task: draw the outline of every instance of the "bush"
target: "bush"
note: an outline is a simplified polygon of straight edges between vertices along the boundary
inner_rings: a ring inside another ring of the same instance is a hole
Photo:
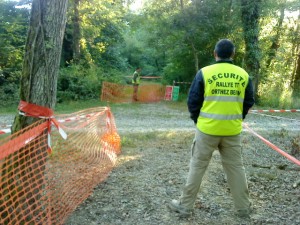
[[[298,94],[292,93],[292,90],[288,89],[284,89],[283,87],[273,86],[269,85],[260,90],[259,95],[259,105],[265,107],[273,108],[290,109],[299,109],[300,107],[300,95]]]
[[[121,82],[121,76],[120,72],[113,70],[105,71],[101,68],[94,66],[90,66],[88,69],[80,65],[72,65],[68,67],[61,69],[58,80],[58,88],[57,101],[60,102],[66,101],[79,100],[94,99],[99,98],[101,91],[102,82],[105,81],[117,82]]]
[[[14,83],[6,83],[5,86],[0,86],[0,107],[6,107],[9,105],[17,105],[19,100],[19,86]]]

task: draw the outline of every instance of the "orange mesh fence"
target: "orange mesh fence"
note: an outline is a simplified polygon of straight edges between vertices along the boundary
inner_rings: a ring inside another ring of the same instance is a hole
[[[102,84],[101,101],[118,102],[118,103],[125,102],[132,102],[133,96],[133,86],[131,85],[127,85],[107,82],[103,82]],[[160,101],[164,99],[165,90],[165,86],[161,85],[162,84],[148,83],[141,83],[143,84],[139,85],[137,97],[139,102],[156,102]]]
[[[99,107],[67,115],[59,115],[55,117],[59,122],[60,129],[64,130],[69,137],[65,140],[61,137],[58,129],[53,126],[49,139],[50,127],[50,119],[42,119],[28,127],[0,141],[0,170],[1,174],[0,189],[0,224],[63,224],[72,211],[91,194],[95,186],[105,179],[114,166],[117,156],[120,152],[120,138],[116,129],[114,118],[109,108],[105,107]],[[48,150],[51,144],[52,153],[50,155]]]

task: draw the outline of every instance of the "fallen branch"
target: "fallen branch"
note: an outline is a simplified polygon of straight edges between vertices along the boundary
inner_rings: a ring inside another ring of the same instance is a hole
[[[271,169],[271,166],[261,165],[256,164],[252,164],[253,167],[264,168]]]

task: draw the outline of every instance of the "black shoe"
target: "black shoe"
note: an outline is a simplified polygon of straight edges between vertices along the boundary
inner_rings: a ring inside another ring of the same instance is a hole
[[[250,209],[240,209],[242,210],[237,210],[236,215],[237,216],[242,219],[250,219],[250,214],[252,210]]]

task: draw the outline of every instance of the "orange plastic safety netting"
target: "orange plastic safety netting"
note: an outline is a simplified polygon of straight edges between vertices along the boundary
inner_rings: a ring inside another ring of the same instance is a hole
[[[121,149],[119,136],[115,124],[114,118],[109,108],[105,107],[100,107],[82,111],[72,114],[55,116],[59,125],[59,129],[54,126],[50,127],[51,119],[42,119],[28,127],[0,141],[0,171],[1,175],[0,186],[0,224],[63,224],[72,211],[92,193],[94,187],[105,179],[114,166],[118,155]],[[65,141],[57,130],[64,130],[68,136]],[[50,145],[52,150],[50,155],[49,150]]]
[[[101,101],[118,102],[118,103],[125,102],[132,102],[133,100],[133,89],[132,85],[127,85],[107,82],[103,82],[102,84]],[[164,99],[165,91],[165,86],[161,85],[162,84],[150,83],[142,83],[138,88],[137,98],[139,102],[156,102],[160,101]]]

